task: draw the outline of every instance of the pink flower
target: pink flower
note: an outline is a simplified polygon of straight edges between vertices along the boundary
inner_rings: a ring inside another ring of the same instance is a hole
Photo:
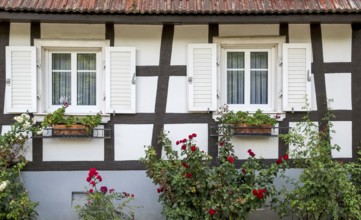
[[[227,159],[229,163],[230,162],[232,165],[234,162],[234,157],[233,156],[229,156]]]
[[[216,210],[212,209],[210,209],[209,212],[210,215],[212,215],[216,214]]]
[[[197,148],[194,144],[192,147],[191,145],[191,149],[190,147],[191,151],[193,151],[193,152],[197,150]]]
[[[100,189],[101,192],[105,194],[105,192],[106,194],[108,190],[106,186],[101,186]]]

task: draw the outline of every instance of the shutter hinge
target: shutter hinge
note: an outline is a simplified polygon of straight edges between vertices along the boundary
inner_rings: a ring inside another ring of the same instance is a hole
[[[307,81],[310,82],[311,82],[311,77],[310,70],[307,70]]]
[[[107,62],[103,61],[103,69],[106,69],[106,63]]]
[[[38,60],[36,64],[37,68],[41,68],[41,62],[39,61]]]
[[[283,91],[281,90],[279,94],[279,98],[282,98],[283,96]]]
[[[136,84],[136,75],[137,74],[133,73],[132,82],[132,84]]]
[[[283,60],[281,56],[279,59],[279,66],[282,66],[283,64]]]
[[[218,67],[219,65],[219,58],[217,56],[216,63]]]
[[[192,84],[193,80],[194,79],[190,76],[189,78],[188,76],[188,83],[191,84]]]
[[[9,86],[10,86],[11,82],[11,79],[9,78],[7,79],[6,80],[6,85]]]
[[[38,93],[37,98],[39,101],[41,97]]]

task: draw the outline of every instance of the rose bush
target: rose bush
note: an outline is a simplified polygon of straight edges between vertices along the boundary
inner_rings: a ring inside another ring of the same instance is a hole
[[[269,197],[273,203],[277,198],[278,193],[273,184],[274,178],[278,175],[280,170],[284,170],[287,166],[288,155],[283,156],[279,162],[266,166],[254,157],[257,155],[250,149],[248,152],[249,158],[242,164],[240,168],[235,167],[235,163],[238,159],[234,152],[231,142],[231,134],[227,125],[220,124],[220,131],[221,136],[218,145],[218,166],[211,166],[211,157],[199,149],[199,147],[195,144],[196,134],[191,134],[187,137],[177,141],[176,144],[181,152],[179,156],[177,151],[173,150],[171,142],[164,131],[160,134],[159,143],[165,153],[164,158],[159,158],[154,148],[149,146],[146,152],[146,157],[141,159],[145,164],[147,169],[146,173],[158,187],[159,199],[163,206],[163,214],[169,219],[245,219],[248,213],[263,206]]]
[[[0,219],[34,219],[37,215],[35,209],[38,204],[30,200],[27,190],[24,187],[21,179],[21,175],[20,171],[23,169],[27,162],[24,156],[24,154],[27,150],[26,142],[34,133],[41,134],[42,132],[41,128],[35,125],[36,121],[27,114],[22,114],[22,115],[14,117],[15,123],[11,125],[10,130],[1,135],[0,136],[0,168],[1,166],[0,175]]]
[[[125,192],[117,192],[112,188],[110,189],[106,186],[98,186],[103,181],[102,177],[99,173],[95,168],[90,168],[86,180],[89,184],[89,189],[87,189],[87,202],[83,205],[77,205],[75,208],[79,215],[82,219],[91,220],[103,220],[110,219],[114,220],[119,219],[134,219],[134,210],[135,206],[128,205],[130,202],[134,200],[134,194],[130,194]],[[124,213],[128,210],[128,214]]]

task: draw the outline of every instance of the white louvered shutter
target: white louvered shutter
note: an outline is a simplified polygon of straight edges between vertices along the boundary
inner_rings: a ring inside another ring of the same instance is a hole
[[[106,113],[136,113],[136,88],[135,57],[135,48],[131,47],[107,47],[105,51],[106,51],[106,57],[105,55],[106,63]]]
[[[36,74],[36,48],[31,46],[7,46],[6,49],[6,106],[5,113],[12,113],[37,112],[37,107],[36,90],[37,92],[36,83],[37,79]]]
[[[188,91],[188,111],[215,111],[217,107],[216,84],[217,75],[216,73],[217,69],[216,50],[216,44],[189,44],[188,47],[187,79]]]
[[[283,47],[283,111],[308,111],[311,107],[311,44],[299,44],[293,43],[291,44],[284,44]]]

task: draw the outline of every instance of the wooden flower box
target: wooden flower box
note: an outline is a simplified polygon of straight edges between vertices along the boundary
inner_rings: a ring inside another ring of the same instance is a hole
[[[85,125],[78,124],[70,125],[71,126],[67,125],[60,124],[58,125],[53,125],[53,129],[52,134],[54,136],[71,136],[69,137],[76,136],[89,136],[91,132]]]
[[[272,125],[268,124],[256,125],[242,124],[238,124],[238,125],[233,127],[235,135],[236,134],[255,134],[259,135],[262,134],[266,135],[270,135],[272,131]]]

